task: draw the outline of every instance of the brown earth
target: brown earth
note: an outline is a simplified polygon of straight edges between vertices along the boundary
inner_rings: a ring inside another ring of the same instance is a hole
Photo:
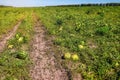
[[[61,65],[59,65],[55,57],[55,53],[51,51],[53,50],[52,49],[50,45],[52,44],[50,40],[48,39],[46,39],[46,35],[44,27],[42,26],[40,21],[37,21],[34,28],[34,35],[33,40],[31,46],[31,52],[30,56],[33,62],[33,64],[30,71],[30,75],[32,79],[33,80],[68,80],[68,78],[66,70],[61,67]]]
[[[16,31],[21,23],[22,22],[18,22],[17,26],[16,24],[15,27],[14,26],[13,30],[9,31],[9,33],[3,35],[1,39],[0,40],[0,53],[3,51],[7,41],[8,40],[14,36],[16,32]]]

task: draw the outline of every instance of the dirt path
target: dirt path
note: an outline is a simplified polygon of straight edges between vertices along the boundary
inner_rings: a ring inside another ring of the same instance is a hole
[[[14,36],[15,33],[18,28],[18,26],[22,23],[20,22],[13,28],[15,29],[11,30],[8,34],[3,35],[2,39],[0,39],[0,52],[2,52],[6,44],[7,40],[8,40],[13,36]]]
[[[54,56],[54,52],[51,51],[51,49],[50,44],[51,44],[50,40],[46,40],[45,37],[46,37],[44,28],[40,23],[40,21],[37,21],[35,27],[34,31],[35,33],[33,39],[32,45],[31,52],[30,56],[33,62],[33,65],[30,71],[30,75],[32,79],[33,80],[68,80],[67,74],[65,70],[65,69],[60,68],[60,66],[57,62]]]

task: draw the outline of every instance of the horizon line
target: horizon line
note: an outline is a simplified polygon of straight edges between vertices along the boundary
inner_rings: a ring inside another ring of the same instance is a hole
[[[95,3],[86,3],[74,4],[62,4],[50,5],[38,5],[28,6],[30,5],[24,6],[20,6],[8,5],[0,5],[0,6],[4,6],[17,7],[41,7],[54,6],[62,6],[67,5],[65,6],[70,5],[76,5],[89,4],[103,4],[112,3],[116,3],[120,4],[120,2],[104,2],[98,3],[99,2]]]

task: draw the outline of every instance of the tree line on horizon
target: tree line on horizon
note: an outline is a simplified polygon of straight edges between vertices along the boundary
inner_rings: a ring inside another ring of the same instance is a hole
[[[0,5],[0,7],[12,7],[12,6]]]
[[[120,3],[89,3],[87,4],[77,4],[73,5],[75,4],[71,5],[73,4],[69,5],[61,5],[49,6],[45,6],[48,7],[73,7],[86,6],[120,6]],[[0,5],[0,7],[14,7],[12,6]]]
[[[120,3],[89,3],[87,4],[82,4],[70,5],[55,5],[58,7],[69,7],[67,6],[73,7],[86,6],[120,6]],[[48,7],[50,7],[49,5]]]

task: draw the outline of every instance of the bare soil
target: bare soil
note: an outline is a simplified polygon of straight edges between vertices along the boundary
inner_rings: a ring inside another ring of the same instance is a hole
[[[68,80],[68,78],[66,70],[61,67],[61,66],[55,57],[55,53],[52,51],[51,44],[52,44],[50,40],[48,39],[46,39],[46,35],[44,27],[42,26],[40,21],[37,21],[34,28],[34,35],[31,46],[31,51],[29,52],[31,52],[30,56],[32,60],[33,64],[31,67],[30,74],[32,80]]]
[[[1,53],[4,49],[4,48],[6,45],[7,40],[8,40],[14,36],[16,32],[16,31],[21,23],[21,22],[21,21],[17,23],[19,24],[15,25],[16,26],[12,29],[14,30],[9,31],[9,33],[8,34],[4,34],[0,40],[0,51]]]

